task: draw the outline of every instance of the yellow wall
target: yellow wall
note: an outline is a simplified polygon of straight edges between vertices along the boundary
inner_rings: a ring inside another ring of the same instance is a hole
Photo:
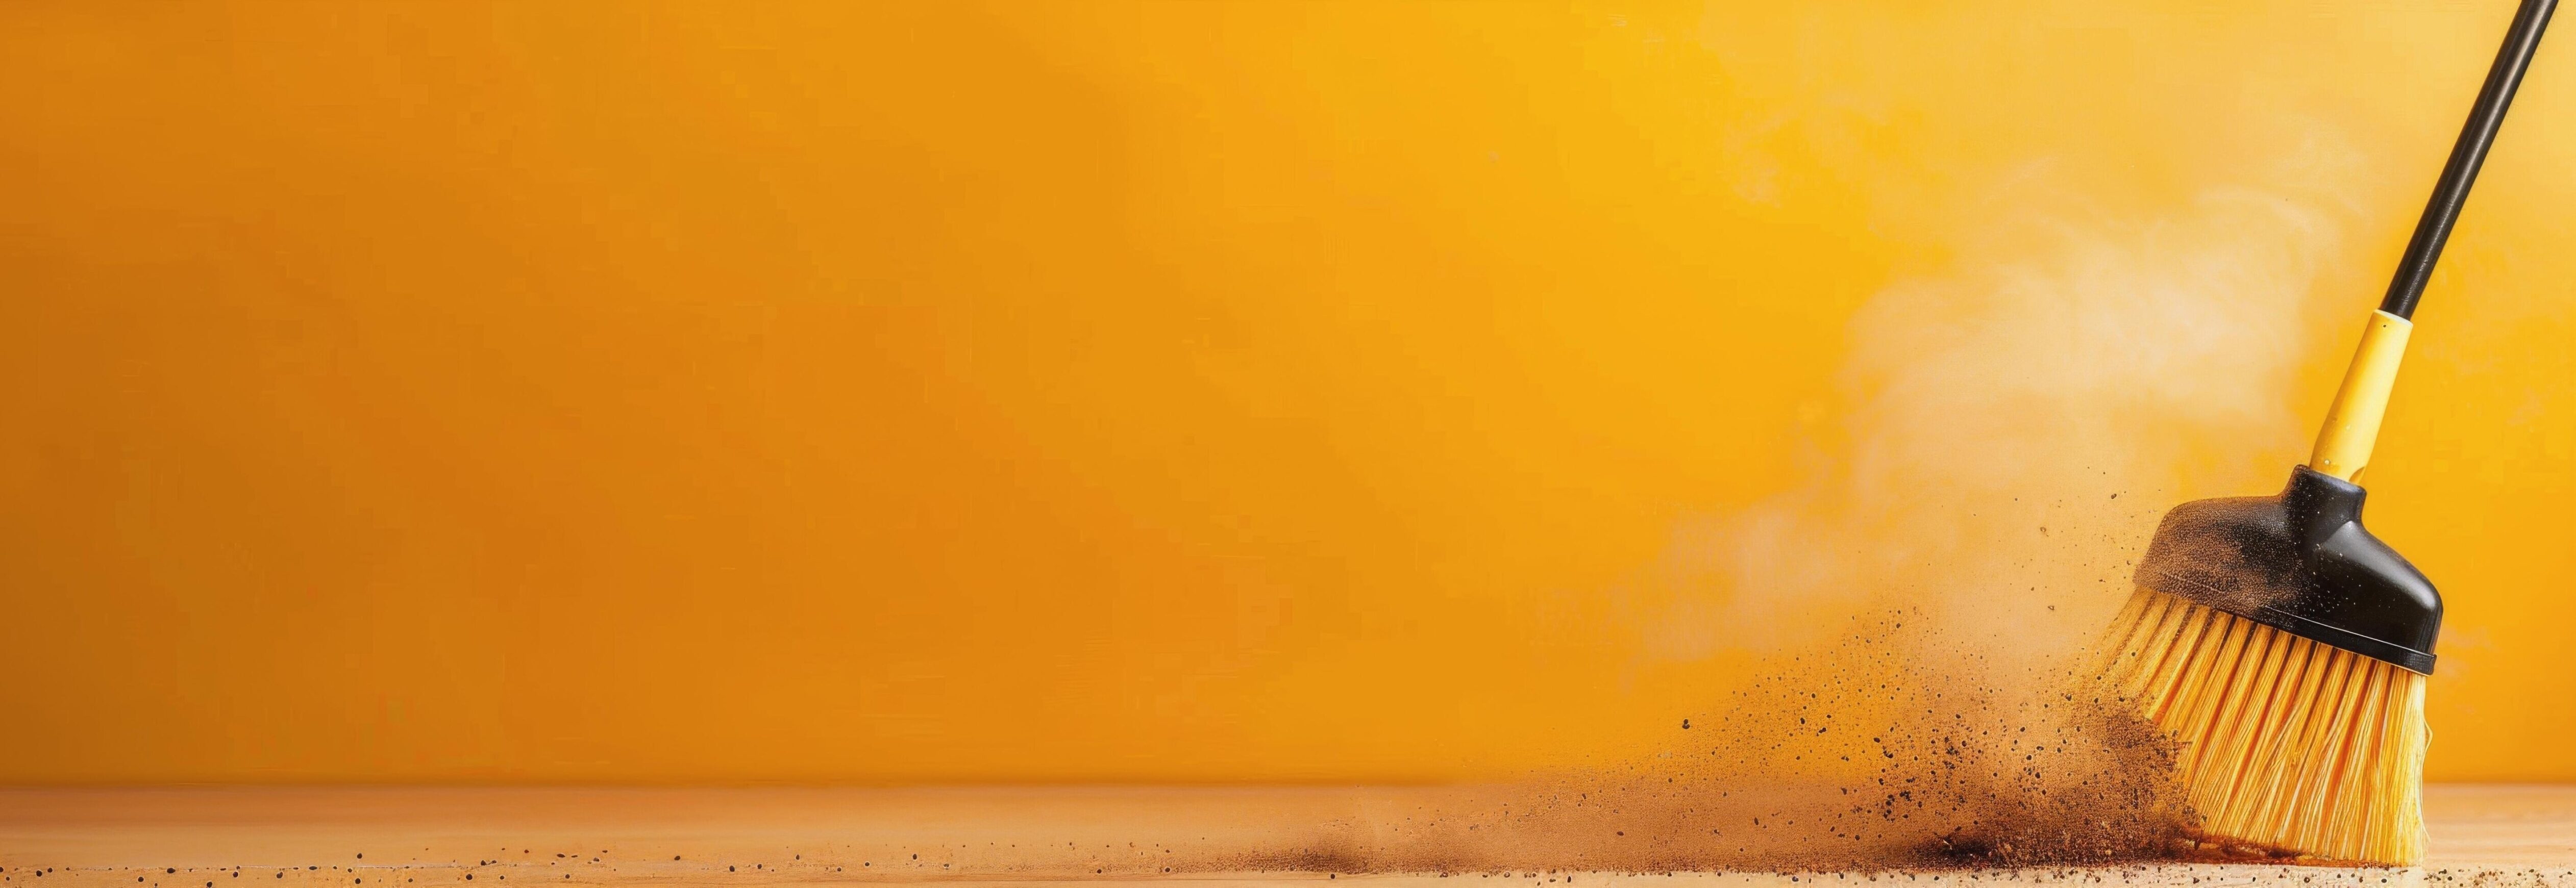
[[[1923,428],[1981,429],[1881,417],[1898,382],[1962,363],[2034,302],[1988,302],[1942,346],[1871,335],[1868,305],[1923,305],[1908,287],[2008,287],[2028,267],[2115,311],[2253,304],[2229,318],[2269,329],[2223,350],[2267,370],[2154,405],[2155,423],[2111,403],[2087,433],[2055,437],[2044,402],[2017,429],[2064,461],[2187,426],[2189,447],[2122,462],[2136,510],[2091,527],[2104,548],[2182,496],[2267,491],[2302,450],[2509,13],[2508,3],[1953,4],[1009,4],[5,4],[0,22],[0,780],[1441,779],[1598,757],[1718,702],[1796,609],[1759,610],[1741,588],[1698,610],[1652,577],[1706,525],[1759,515]],[[2565,33],[2544,50],[2429,295],[2370,483],[2373,524],[2443,585],[2453,608],[2432,693],[2436,779],[2576,779],[2576,554],[2565,504],[2576,491],[2576,68]],[[2085,284],[2097,246],[2168,288]],[[2050,602],[2117,603],[2116,584],[2081,577]],[[1935,385],[1955,395],[2019,376],[2008,362]],[[2140,373],[2158,371],[2115,336],[2087,352]],[[2287,214],[2229,237],[2222,204]],[[2232,302],[2251,262],[2272,301]],[[2195,413],[2239,388],[2261,409]],[[2148,333],[2189,335],[2195,318],[2157,316]]]

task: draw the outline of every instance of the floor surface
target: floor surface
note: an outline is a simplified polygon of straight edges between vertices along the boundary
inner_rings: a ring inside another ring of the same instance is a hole
[[[1291,825],[1345,822],[1427,790],[1194,788],[912,789],[527,789],[233,788],[0,790],[0,888],[320,888],[403,888],[491,884],[744,886],[853,881],[929,881],[975,886],[1051,881],[1187,883],[1192,888],[1238,888],[1301,881],[1363,880],[1378,888],[1447,888],[1446,878],[1534,885],[1838,885],[1886,881],[1924,883],[2108,883],[2201,886],[2409,885],[2472,888],[2576,885],[2576,786],[2438,786],[2427,789],[2432,851],[2424,868],[2405,870],[2190,864],[2014,870],[1935,870],[1865,873],[1531,873],[1355,874],[1303,871],[1206,871],[1213,852],[1293,839]]]

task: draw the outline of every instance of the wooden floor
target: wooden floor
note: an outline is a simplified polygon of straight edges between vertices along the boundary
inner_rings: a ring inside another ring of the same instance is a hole
[[[1553,885],[1811,885],[1891,881],[1924,883],[2105,883],[2202,886],[2412,885],[2469,888],[2576,884],[2576,787],[2436,786],[2427,793],[2433,843],[2426,867],[2410,870],[2187,864],[2061,869],[1852,873],[1575,873],[1351,874],[1327,872],[1208,872],[1213,853],[1281,841],[1296,825],[1342,821],[1411,790],[1325,789],[302,789],[0,790],[0,888],[321,888],[494,885],[755,885],[852,881],[936,881],[969,885],[1058,881],[1189,883],[1194,888],[1229,888],[1294,881],[1365,881],[1382,888],[1426,888],[1446,878]]]

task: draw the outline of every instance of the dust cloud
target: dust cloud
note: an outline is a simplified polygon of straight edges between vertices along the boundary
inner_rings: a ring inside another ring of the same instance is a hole
[[[2171,744],[2087,695],[2078,662],[2129,591],[2128,575],[2165,507],[2213,488],[2259,489],[2279,467],[2279,453],[2244,459],[2248,442],[2303,442],[2297,415],[2284,400],[2323,308],[2312,296],[2340,238],[2333,142],[2317,138],[2253,173],[2272,187],[2219,186],[2169,215],[2122,221],[2068,206],[2038,175],[1992,203],[2042,208],[1986,221],[1949,269],[1878,292],[1852,325],[1836,426],[1811,429],[1818,458],[1807,482],[1745,509],[1686,527],[1645,587],[1654,600],[1637,632],[1645,656],[1680,663],[1728,649],[1760,651],[1754,675],[1697,713],[1674,713],[1669,741],[1626,762],[1383,807],[1277,848],[1213,855],[1199,864],[1218,869],[1461,871],[1858,870],[1919,866],[2095,864],[2169,857],[2188,815],[2173,787]]]

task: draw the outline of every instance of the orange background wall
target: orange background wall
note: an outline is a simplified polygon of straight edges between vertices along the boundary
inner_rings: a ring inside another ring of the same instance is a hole
[[[2266,490],[2302,448],[2511,10],[2506,0],[2457,3],[1963,4],[582,4],[7,3],[0,24],[0,782],[168,780],[1421,780],[1486,775],[1606,754],[1717,700],[1755,661],[1745,644],[1653,655],[1631,582],[1695,519],[1738,512],[1850,459],[1852,319],[1877,294],[2018,243],[1967,245],[2041,175],[2069,220],[2144,239],[2215,187],[2272,185],[2284,151],[2334,185],[2299,193],[2338,221],[2274,383],[2292,432],[2217,438],[2193,458],[2234,469],[2127,501]],[[2564,505],[2576,491],[2576,71],[2564,33],[2544,49],[2429,296],[2371,483],[2374,525],[2443,584],[2453,608],[2433,689],[2436,779],[2576,779],[2576,549]]]

